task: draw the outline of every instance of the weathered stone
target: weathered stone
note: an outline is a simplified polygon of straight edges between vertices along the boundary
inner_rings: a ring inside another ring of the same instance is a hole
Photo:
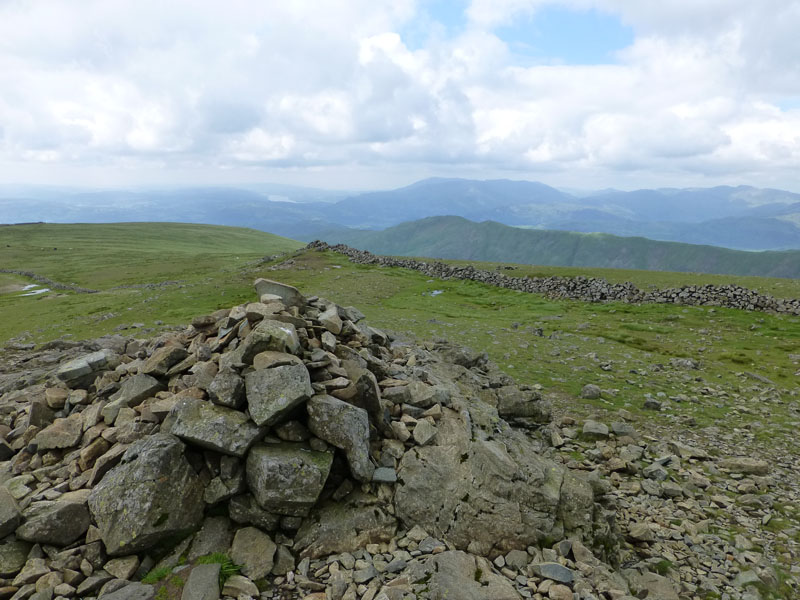
[[[640,573],[637,571],[623,571],[623,575],[627,578],[632,592],[637,593],[638,597],[643,597],[655,600],[679,600],[679,597],[668,578],[649,572]]]
[[[43,558],[32,557],[25,562],[23,568],[16,576],[12,582],[12,585],[16,586],[20,586],[33,583],[42,576],[50,572],[50,570]]]
[[[228,508],[231,520],[240,524],[251,524],[263,530],[271,531],[277,528],[281,515],[267,511],[261,508],[254,497],[250,493],[233,497],[228,504]]]
[[[21,520],[21,515],[16,500],[5,488],[0,486],[0,540],[12,533],[17,527]]]
[[[240,408],[244,405],[245,397],[245,387],[243,379],[233,370],[229,368],[223,368],[216,375],[208,387],[208,395],[212,402],[219,405],[236,409]]]
[[[520,600],[521,597],[509,580],[493,573],[491,565],[486,559],[457,551],[447,551],[411,564],[400,574],[410,581],[425,581],[427,592],[425,597],[434,600],[448,600],[456,598],[460,600]]]
[[[248,484],[260,506],[266,510],[292,516],[304,516],[317,500],[329,473],[333,458],[331,453],[311,451],[298,444],[284,443],[271,445],[257,445],[252,448],[247,458],[246,469]]]
[[[367,411],[372,425],[376,427],[378,431],[385,434],[390,431],[390,421],[388,413],[381,403],[381,393],[376,379],[373,373],[362,367],[356,362],[352,360],[343,360],[342,364],[352,385],[342,390],[337,390],[331,393],[333,396],[351,403]]]
[[[373,471],[372,481],[376,483],[395,483],[397,480],[397,473],[394,468],[386,467],[379,467],[381,468],[376,468],[374,472]]]
[[[601,396],[601,391],[600,387],[594,384],[587,384],[582,387],[581,393],[581,397],[585,399],[599,399]]]
[[[416,424],[413,433],[414,440],[419,446],[424,446],[430,443],[436,436],[438,432],[437,428],[428,421],[424,419]]]
[[[119,390],[109,398],[113,402],[119,402],[121,406],[131,407],[132,408],[137,406],[146,399],[154,396],[165,387],[155,378],[145,374],[139,373],[125,380],[121,385]]]
[[[342,321],[338,313],[338,309],[336,305],[332,305],[319,315],[318,320],[320,324],[333,334],[336,335],[340,334],[342,330]]]
[[[367,482],[371,480],[374,469],[369,456],[369,419],[366,411],[350,404],[329,396],[321,396],[317,395],[310,399],[306,406],[309,416],[308,426],[315,435],[345,452],[353,476],[360,481]]]
[[[111,593],[102,595],[103,600],[154,600],[156,597],[156,591],[154,586],[137,582],[126,585],[120,589]]]
[[[252,363],[256,355],[265,351],[275,351],[283,353],[296,354],[300,352],[300,342],[295,327],[291,324],[269,319],[265,319],[258,324],[247,336],[241,346],[237,351],[241,362],[248,365]]]
[[[48,407],[55,410],[59,410],[63,408],[69,395],[69,390],[61,387],[52,387],[45,390],[45,396]]]
[[[582,431],[582,436],[586,439],[592,440],[605,439],[609,437],[609,429],[607,425],[593,420],[587,420],[584,424]]]
[[[256,355],[253,359],[253,368],[257,370],[295,364],[303,364],[302,359],[295,355],[283,352],[271,351],[265,351]]]
[[[21,570],[26,563],[28,554],[31,548],[31,544],[21,540],[8,540],[4,543],[0,539],[0,577],[13,577]]]
[[[731,457],[720,461],[719,466],[724,469],[732,472],[745,474],[758,475],[765,475],[769,472],[770,466],[766,461],[747,457]]]
[[[572,583],[574,579],[574,573],[568,568],[556,562],[543,562],[541,563],[531,563],[530,568],[531,572],[540,577],[563,583]]]
[[[301,550],[301,555],[313,558],[344,552],[353,552],[370,544],[390,542],[396,531],[397,521],[375,497],[359,492],[352,492],[344,502],[328,502],[314,509],[309,519],[305,519],[295,538],[295,548]]]
[[[53,502],[49,501],[36,502],[23,512],[24,522],[16,530],[17,537],[29,542],[64,546],[72,543],[85,534],[89,527],[90,521],[89,511],[84,503],[71,502],[61,500]]]
[[[221,566],[218,562],[210,564],[202,564],[194,566],[191,571],[182,592],[181,600],[218,600],[220,596],[219,577]]]
[[[274,564],[273,560],[277,546],[268,535],[253,527],[247,527],[237,531],[234,537],[230,552],[231,561],[242,566],[241,573],[254,580],[261,579],[270,573]]]
[[[109,349],[102,349],[102,350],[88,354],[70,361],[61,365],[56,372],[56,376],[70,388],[86,387],[92,383],[98,375],[104,371],[114,369],[119,363],[118,355]]]
[[[538,392],[530,390],[524,391],[516,386],[504,386],[496,390],[498,414],[504,418],[518,418],[529,419],[538,423],[547,423],[551,420],[552,410],[550,404],[542,399]]]
[[[277,296],[288,306],[302,306],[305,302],[303,295],[295,288],[289,285],[284,284],[268,279],[260,278],[255,281],[254,286],[259,298],[266,294]]]
[[[80,414],[74,414],[68,418],[56,419],[54,423],[50,425],[38,433],[36,437],[36,443],[40,452],[55,449],[71,448],[75,446],[80,442],[83,432],[83,421]]]
[[[141,373],[158,377],[162,377],[167,374],[170,368],[182,361],[188,356],[187,350],[181,346],[168,345],[158,349],[147,360],[142,366],[139,371]]]
[[[146,549],[166,538],[187,533],[198,527],[202,518],[203,506],[203,484],[183,455],[184,446],[178,439],[168,434],[160,433],[134,443],[125,453],[120,464],[112,469],[92,491],[89,497],[89,507],[98,526],[108,553],[114,557]]]
[[[265,429],[256,425],[250,420],[246,414],[233,409],[215,405],[210,402],[187,397],[178,401],[165,420],[161,429],[179,437],[185,441],[208,449],[235,456],[243,457],[251,446],[264,435]]]
[[[132,555],[109,560],[103,567],[108,573],[118,579],[128,580],[131,579],[138,569],[140,562],[136,555]]]
[[[222,594],[224,596],[229,596],[233,598],[240,598],[243,594],[245,598],[251,598],[258,597],[259,595],[258,587],[247,577],[240,575],[234,575],[227,579],[223,587]]]
[[[628,537],[629,539],[635,542],[654,542],[656,538],[651,527],[645,523],[635,523],[630,526]]]
[[[248,373],[245,378],[249,410],[253,420],[258,425],[273,425],[286,418],[293,409],[306,400],[314,393],[308,372],[304,365],[287,365],[269,369],[259,370]]]
[[[607,532],[593,523],[594,505],[592,488],[586,481],[562,467],[540,457],[534,443],[520,432],[507,429],[494,440],[474,439],[463,415],[445,408],[439,423],[438,444],[433,446],[418,447],[404,454],[399,466],[395,502],[398,517],[409,527],[418,524],[440,539],[482,555],[490,554],[494,549],[505,552],[541,543],[546,539],[579,538],[591,540],[595,537],[602,538]]]

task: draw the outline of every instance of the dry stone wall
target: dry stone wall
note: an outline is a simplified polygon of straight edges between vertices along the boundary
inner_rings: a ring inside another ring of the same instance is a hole
[[[332,245],[319,241],[313,241],[306,248],[317,250],[329,250],[345,255],[356,263],[405,268],[419,271],[430,277],[445,279],[466,279],[504,288],[543,295],[555,299],[567,299],[591,302],[664,303],[699,306],[715,306],[739,309],[800,315],[800,298],[789,299],[777,298],[737,285],[720,285],[687,286],[645,292],[629,282],[613,284],[601,278],[587,277],[513,277],[497,272],[477,269],[470,265],[461,267],[438,262],[427,262],[410,259],[380,256],[342,244]]]

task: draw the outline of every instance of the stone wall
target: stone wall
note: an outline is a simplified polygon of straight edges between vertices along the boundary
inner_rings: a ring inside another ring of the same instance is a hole
[[[342,244],[330,245],[321,241],[313,241],[306,248],[317,250],[330,250],[347,256],[355,263],[412,269],[421,272],[430,277],[445,279],[467,279],[499,287],[531,293],[542,294],[552,299],[567,299],[591,302],[666,303],[697,306],[714,306],[739,309],[800,315],[800,298],[787,299],[778,298],[734,284],[723,285],[683,286],[679,288],[668,288],[645,292],[629,282],[621,283],[611,283],[602,278],[588,277],[513,277],[497,272],[477,269],[470,265],[461,267],[440,262],[428,262],[411,259],[380,256]]]

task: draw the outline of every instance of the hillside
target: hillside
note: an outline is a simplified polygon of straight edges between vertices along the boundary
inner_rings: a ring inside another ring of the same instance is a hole
[[[494,222],[475,223],[459,217],[433,217],[393,227],[379,232],[334,232],[321,234],[325,241],[346,244],[381,254],[481,261],[496,261],[528,264],[691,272],[800,278],[800,251],[768,252],[746,252],[714,247],[655,241],[636,237],[625,238],[606,234],[580,234],[571,232],[530,230],[505,226]]]

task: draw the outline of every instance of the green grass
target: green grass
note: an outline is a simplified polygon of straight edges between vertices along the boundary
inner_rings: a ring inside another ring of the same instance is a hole
[[[151,570],[150,572],[146,574],[141,581],[146,584],[154,584],[164,579],[172,573],[172,567],[162,567],[160,568]]]
[[[131,223],[94,225],[27,225],[0,228],[0,264],[3,268],[30,271],[61,283],[100,290],[99,294],[53,293],[37,296],[22,297],[9,287],[32,282],[17,275],[0,274],[0,313],[14,315],[13,319],[0,319],[0,341],[17,337],[36,342],[67,335],[77,338],[93,337],[138,322],[151,329],[159,321],[169,325],[186,323],[194,315],[252,299],[251,278],[244,274],[248,265],[265,257],[299,248],[301,243],[253,230],[212,226],[162,223]],[[156,284],[149,287],[117,287]]]
[[[241,569],[241,566],[234,563],[230,557],[224,553],[220,552],[216,552],[205,556],[200,557],[196,560],[196,564],[220,564],[219,584],[221,589],[223,588],[225,583],[230,577],[239,573]]]

